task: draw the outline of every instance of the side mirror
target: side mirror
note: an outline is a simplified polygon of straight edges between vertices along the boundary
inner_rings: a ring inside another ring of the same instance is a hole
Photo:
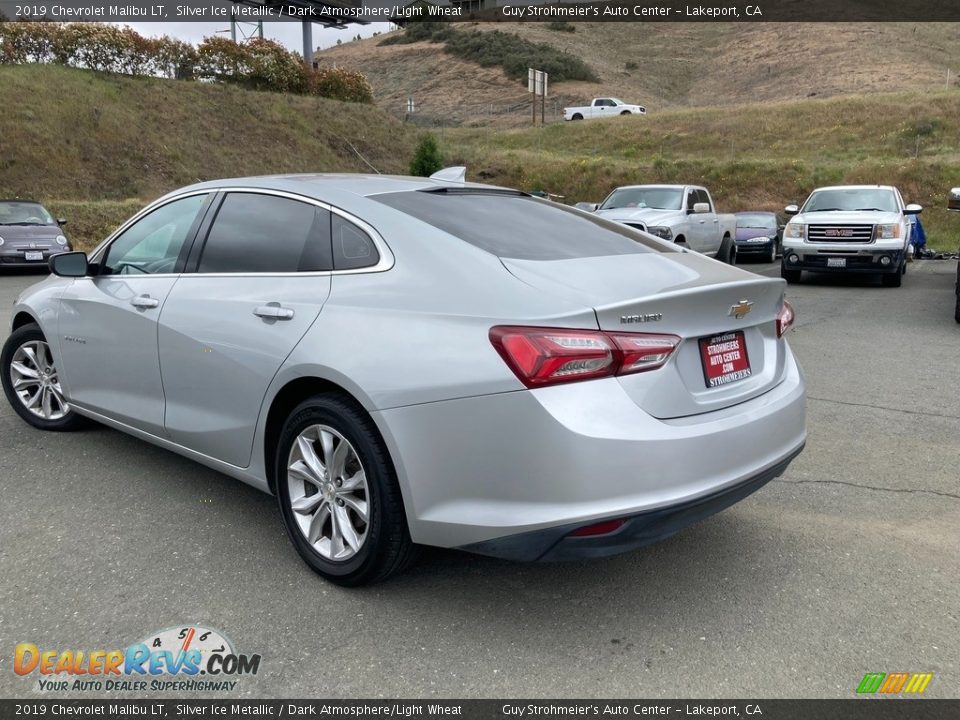
[[[62,227],[63,226],[67,224],[67,222],[68,222],[66,218],[58,218],[57,220],[57,224]]]
[[[789,216],[793,216],[799,214],[799,208],[796,204],[787,205],[784,209],[784,213]]]
[[[597,203],[583,202],[577,202],[574,207],[580,210],[588,212],[594,212],[598,209],[599,205]]]
[[[904,210],[904,214],[909,214],[916,215],[921,213],[923,209],[921,205],[915,203],[907,204]]]
[[[694,214],[702,214],[710,212],[710,207],[709,203],[699,202],[694,204],[692,210]]]
[[[951,189],[948,199],[948,209],[955,211],[960,211],[960,187]]]
[[[49,260],[49,267],[51,272],[55,275],[62,277],[84,277],[88,275],[89,269],[87,255],[83,252],[69,252],[52,255]]]

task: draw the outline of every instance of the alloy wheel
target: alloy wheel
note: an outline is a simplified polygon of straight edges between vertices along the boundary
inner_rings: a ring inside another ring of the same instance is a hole
[[[57,371],[48,344],[40,340],[32,340],[24,343],[14,352],[9,371],[12,389],[25,408],[34,415],[44,420],[53,421],[63,419],[71,410],[64,398]]]
[[[366,541],[369,524],[369,495],[365,471],[353,445],[335,429],[325,425],[313,425],[303,430],[297,437],[290,450],[287,466],[287,479],[291,509],[299,530],[315,551],[328,560],[341,561],[350,559],[360,551]]]

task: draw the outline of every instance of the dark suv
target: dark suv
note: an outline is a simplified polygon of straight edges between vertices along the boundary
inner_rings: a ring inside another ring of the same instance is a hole
[[[56,220],[39,202],[26,200],[15,199],[11,200],[0,200],[0,269],[11,267],[46,267],[51,255],[70,251],[71,247],[61,227],[66,221],[62,219]]]

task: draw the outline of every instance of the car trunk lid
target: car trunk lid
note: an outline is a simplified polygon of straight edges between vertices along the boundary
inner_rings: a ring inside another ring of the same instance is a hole
[[[609,256],[545,262],[503,259],[504,266],[517,278],[544,291],[579,300],[593,308],[600,329],[613,332],[641,332],[678,335],[682,340],[667,365],[655,371],[619,376],[620,383],[635,402],[653,417],[668,419],[709,412],[743,402],[764,393],[782,380],[785,357],[784,345],[776,336],[776,317],[783,301],[784,281],[754,275],[692,252]]]

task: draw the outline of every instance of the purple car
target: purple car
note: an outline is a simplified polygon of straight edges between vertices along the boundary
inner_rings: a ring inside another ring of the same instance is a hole
[[[776,214],[772,212],[736,212],[736,241],[738,255],[742,257],[757,256],[771,263],[775,262],[781,251],[781,229]]]
[[[71,247],[61,228],[66,221],[62,219],[57,220],[38,202],[16,199],[12,200],[0,200],[0,269],[16,267],[35,267],[46,268],[50,255],[71,251]]]

